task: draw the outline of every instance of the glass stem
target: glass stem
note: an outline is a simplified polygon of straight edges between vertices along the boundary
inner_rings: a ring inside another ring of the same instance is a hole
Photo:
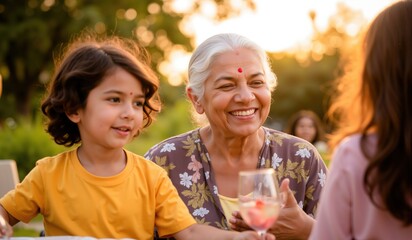
[[[264,240],[265,238],[266,231],[257,231],[259,235],[261,240]]]

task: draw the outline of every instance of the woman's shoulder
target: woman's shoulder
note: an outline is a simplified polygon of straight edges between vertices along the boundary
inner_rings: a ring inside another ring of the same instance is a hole
[[[331,168],[335,167],[335,165],[343,165],[347,168],[356,169],[367,164],[367,160],[365,156],[361,147],[361,143],[363,136],[360,134],[354,134],[348,136],[341,141],[336,147],[333,153],[332,158],[332,164]],[[365,135],[366,147],[365,151],[373,151],[377,139],[375,135]]]
[[[293,135],[278,130],[265,127],[263,129],[265,130],[266,134],[267,141],[274,142],[278,144],[276,145],[281,145],[285,147],[290,146],[313,146],[311,143],[303,139]]]
[[[366,145],[368,149],[368,150],[373,148],[376,143],[377,138],[375,134],[371,134],[363,136],[364,135],[358,134],[354,134],[346,137],[336,146],[336,151],[348,151],[354,153],[359,153],[362,151],[361,148],[361,142],[363,138],[366,142]]]

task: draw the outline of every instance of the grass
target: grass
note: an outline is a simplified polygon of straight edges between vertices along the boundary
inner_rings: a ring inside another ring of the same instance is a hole
[[[15,226],[13,229],[14,232],[13,237],[39,237],[40,233],[40,232],[34,229],[18,227]],[[41,222],[43,219],[42,215],[39,214],[34,218],[30,221],[33,222]]]
[[[16,227],[13,229],[14,231],[13,237],[39,237],[40,233],[37,230],[25,228],[18,228]]]

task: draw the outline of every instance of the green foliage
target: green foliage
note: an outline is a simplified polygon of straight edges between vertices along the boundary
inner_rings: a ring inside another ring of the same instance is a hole
[[[52,73],[54,56],[56,56],[62,45],[68,43],[75,36],[85,29],[104,35],[117,35],[135,39],[150,52],[153,68],[156,69],[172,49],[177,46],[188,51],[192,50],[191,36],[185,35],[181,30],[181,24],[184,19],[195,13],[200,11],[204,1],[198,0],[192,3],[192,8],[185,13],[175,12],[171,6],[172,1],[152,0],[140,0],[136,1],[126,0],[109,1],[105,0],[73,1],[37,1],[0,1],[0,75],[3,79],[3,93],[2,102],[10,107],[6,108],[0,107],[0,123],[7,117],[30,116],[32,112],[31,105],[35,94],[44,92],[42,85],[50,80]],[[246,0],[244,4],[234,4],[230,1],[215,0],[211,2],[216,4],[219,11],[218,19],[223,19],[237,14],[246,9],[254,8],[253,0]],[[159,73],[161,79],[166,78]]]
[[[5,128],[0,130],[0,159],[15,159],[18,167],[20,180],[22,180],[29,171],[35,166],[35,162],[43,157],[55,155],[65,149],[65,148],[54,143],[50,136],[46,133],[40,121],[36,121],[33,123],[27,122],[23,122],[20,124],[14,122],[10,118]]]
[[[37,226],[33,226],[33,224],[40,225],[38,224],[42,225],[43,217],[42,215],[38,214],[36,217],[31,220],[28,224],[24,224],[21,222],[13,227],[13,232],[14,230],[13,237],[39,237],[40,235],[39,227]]]
[[[14,232],[13,237],[39,237],[40,233],[39,231],[33,229],[27,228],[19,228],[15,227],[13,230]]]
[[[336,70],[338,69],[339,55],[328,56],[326,55],[319,61],[310,61],[307,66],[303,66],[296,60],[294,56],[285,56],[280,59],[272,59],[273,70],[278,78],[278,85],[272,96],[273,100],[271,108],[270,117],[272,121],[276,121],[284,124],[291,115],[302,109],[314,110],[322,119],[328,106],[328,102],[326,96],[330,88],[333,81],[337,76]]]
[[[126,150],[127,149],[136,153],[137,154],[142,155],[151,147],[157,143],[167,138],[190,130],[195,128],[195,126],[191,120],[191,115],[188,109],[190,109],[190,104],[185,98],[181,98],[171,107],[165,107],[159,115],[157,119],[149,128],[145,130],[132,142],[126,146]]]

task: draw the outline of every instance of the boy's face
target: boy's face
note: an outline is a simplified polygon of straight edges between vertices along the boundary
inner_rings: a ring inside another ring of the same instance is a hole
[[[100,84],[89,93],[85,109],[79,109],[76,114],[69,115],[69,118],[78,125],[81,137],[82,144],[93,144],[98,145],[104,148],[120,148],[130,142],[142,127],[143,123],[143,107],[145,98],[140,81],[122,68],[116,68],[112,74],[106,76]]]

